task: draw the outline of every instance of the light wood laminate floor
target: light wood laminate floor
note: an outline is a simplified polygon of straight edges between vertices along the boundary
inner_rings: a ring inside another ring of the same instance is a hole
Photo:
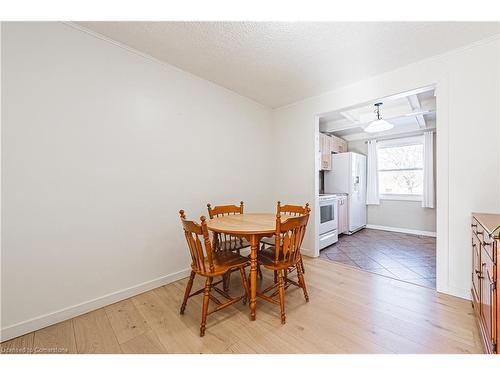
[[[2,352],[131,353],[482,353],[482,348],[470,301],[440,294],[430,289],[318,259],[306,259],[305,263],[310,302],[305,303],[301,290],[290,286],[286,295],[287,323],[281,326],[278,306],[257,300],[257,321],[250,321],[248,307],[239,303],[208,317],[206,337],[199,338],[199,326],[201,314],[201,295],[191,298],[188,303],[185,315],[179,315],[179,309],[187,278],[1,344]],[[238,277],[231,280],[231,289],[238,294],[240,285]],[[265,275],[264,285],[268,285],[273,275],[264,269]],[[201,279],[197,279],[196,285],[202,287]]]

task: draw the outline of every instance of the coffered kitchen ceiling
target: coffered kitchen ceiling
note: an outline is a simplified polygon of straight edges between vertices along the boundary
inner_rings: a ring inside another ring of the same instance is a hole
[[[276,108],[418,61],[496,34],[500,33],[499,22],[373,22],[369,23],[353,22],[151,22],[77,22],[80,26],[102,35],[250,98],[271,108]]]
[[[320,131],[338,136],[348,141],[354,141],[363,139],[378,138],[387,136],[419,134],[426,130],[436,130],[436,102],[435,89],[432,87],[426,87],[398,94],[366,103],[325,114],[320,119]],[[395,126],[391,129],[386,131],[375,133],[368,133],[364,131],[364,128],[377,118],[374,112],[374,104],[378,102],[383,103],[380,107],[380,113],[382,118]]]

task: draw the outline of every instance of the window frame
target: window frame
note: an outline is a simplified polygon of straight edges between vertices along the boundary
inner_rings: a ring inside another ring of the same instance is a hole
[[[423,136],[409,136],[411,137],[406,137],[394,139],[378,141],[377,144],[377,160],[378,158],[378,153],[379,149],[399,147],[409,146],[414,145],[423,145]],[[420,194],[401,194],[379,193],[380,200],[408,201],[422,201],[424,195]],[[380,180],[380,172],[395,171],[401,171],[422,170],[423,172],[423,167],[421,168],[413,168],[391,169],[383,169],[377,168],[377,175],[379,182]],[[379,190],[380,188],[380,182],[379,183]]]

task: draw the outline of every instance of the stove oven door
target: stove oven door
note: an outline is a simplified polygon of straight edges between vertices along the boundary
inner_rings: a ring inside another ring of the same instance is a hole
[[[336,199],[329,200],[320,202],[320,223],[319,234],[323,234],[337,229],[337,204]]]

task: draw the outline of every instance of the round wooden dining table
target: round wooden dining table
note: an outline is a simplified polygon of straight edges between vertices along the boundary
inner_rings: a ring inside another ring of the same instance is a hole
[[[244,238],[248,240],[250,244],[250,304],[250,316],[251,320],[256,320],[256,300],[257,278],[257,254],[259,247],[260,240],[264,237],[270,237],[275,233],[276,227],[276,215],[268,213],[250,213],[248,214],[229,215],[214,218],[207,221],[208,229],[215,232],[222,233]],[[281,219],[283,221],[292,216],[282,214]]]

